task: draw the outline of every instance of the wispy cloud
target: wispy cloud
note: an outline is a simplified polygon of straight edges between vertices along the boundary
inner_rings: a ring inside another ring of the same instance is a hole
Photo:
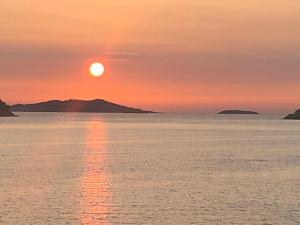
[[[119,56],[136,56],[141,54],[137,52],[123,51],[115,51],[117,52],[111,51],[113,52],[105,52],[104,54],[108,55]]]

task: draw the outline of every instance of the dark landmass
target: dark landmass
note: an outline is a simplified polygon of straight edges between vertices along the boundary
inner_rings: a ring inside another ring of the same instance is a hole
[[[80,112],[101,113],[155,113],[153,112],[124,106],[109,102],[101,99],[97,99],[88,101],[80,100],[76,100],[70,99],[72,100],[67,100],[63,101],[55,100],[33,104],[20,104],[14,105],[10,108],[14,111],[29,112]]]
[[[295,110],[295,113],[287,115],[287,116],[283,118],[285,119],[296,120],[300,120],[300,110],[299,108],[296,112]]]
[[[4,102],[0,99],[0,117],[11,117],[16,116],[11,112],[10,107],[11,106],[9,106]]]
[[[225,110],[218,113],[219,114],[260,114],[257,112],[251,111],[237,110]]]

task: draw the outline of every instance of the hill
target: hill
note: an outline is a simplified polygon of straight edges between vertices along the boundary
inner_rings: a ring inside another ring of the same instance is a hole
[[[129,107],[121,105],[106,101],[102,99],[97,99],[88,101],[82,100],[77,100],[71,99],[63,101],[57,100],[53,100],[45,102],[38,103],[32,104],[18,104],[11,107],[13,111],[30,112],[80,112],[101,113],[155,113],[153,112]]]

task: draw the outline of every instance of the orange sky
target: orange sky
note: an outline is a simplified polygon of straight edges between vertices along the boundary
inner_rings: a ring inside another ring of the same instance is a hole
[[[235,0],[189,1],[163,0],[129,0],[117,1],[83,0],[71,1],[5,0],[1,2],[0,15],[0,97],[10,103],[23,103],[54,99],[67,99],[71,98],[88,99],[101,98],[118,103],[160,111],[213,111],[225,108],[237,108],[254,109],[267,112],[277,111],[286,112],[299,107],[300,83],[300,41],[300,2],[289,0],[284,1],[256,0],[247,3]],[[102,61],[106,67],[106,74],[98,79],[88,75],[88,65],[94,61]]]

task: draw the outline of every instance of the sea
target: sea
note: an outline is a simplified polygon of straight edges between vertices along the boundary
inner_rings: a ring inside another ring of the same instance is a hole
[[[80,224],[85,225],[116,225],[127,224],[150,225],[228,225],[271,225],[300,224],[300,121],[282,120],[283,115],[244,115],[172,114],[165,113],[151,114],[41,113],[18,113],[19,117],[7,118],[0,118],[0,224],[17,225],[41,224],[52,225]]]

